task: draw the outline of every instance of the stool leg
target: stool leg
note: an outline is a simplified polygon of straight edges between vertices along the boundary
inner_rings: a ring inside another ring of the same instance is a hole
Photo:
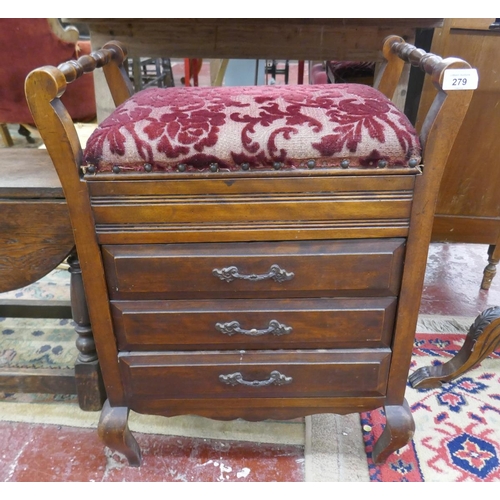
[[[79,404],[81,409],[87,411],[96,411],[101,409],[106,397],[105,390],[96,350],[85,297],[80,265],[77,254],[73,252],[68,259],[69,269],[71,276],[70,288],[71,292],[71,303],[73,320],[76,324],[75,330],[78,335],[76,345],[79,352],[75,367],[75,375]]]
[[[140,448],[136,440],[129,429],[128,424],[129,409],[126,407],[111,407],[108,400],[106,401],[102,411],[98,426],[98,433],[104,444],[112,450],[123,454],[127,459],[130,466],[139,467],[142,461]]]
[[[394,452],[406,445],[412,439],[415,429],[415,424],[408,404],[405,398],[403,405],[389,405],[384,407],[386,416],[386,425],[382,434],[374,446],[372,454],[373,463],[382,464]]]

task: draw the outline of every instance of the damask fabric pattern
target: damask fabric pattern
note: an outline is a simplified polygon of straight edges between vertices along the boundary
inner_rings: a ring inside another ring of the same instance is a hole
[[[500,482],[500,347],[477,367],[452,381],[434,389],[414,389],[408,385],[406,396],[415,420],[416,432],[410,443],[389,457],[385,464],[378,466],[373,463],[371,456],[373,445],[380,435],[385,424],[383,410],[361,413],[361,419],[371,481],[384,482]],[[422,366],[444,363],[456,354],[462,345],[465,335],[455,334],[417,334],[412,358],[411,373]]]
[[[216,167],[218,170],[319,168],[344,167],[354,168],[405,167],[412,158],[417,165],[420,160],[421,149],[417,134],[408,119],[384,96],[372,87],[356,84],[333,85],[291,85],[283,86],[151,88],[137,93],[114,111],[94,132],[88,141],[84,157],[85,164],[91,172],[108,171],[178,171],[181,164],[183,171],[198,171]]]

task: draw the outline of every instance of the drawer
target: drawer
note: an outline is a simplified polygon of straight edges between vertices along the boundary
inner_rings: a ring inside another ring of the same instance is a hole
[[[378,396],[385,394],[391,351],[387,349],[362,349],[354,350],[254,351],[238,351],[216,352],[142,353],[120,354],[119,363],[126,394],[130,396],[129,405],[133,409],[136,403],[143,408],[143,401],[154,401],[184,399],[285,398],[347,397]]]
[[[98,239],[103,244],[131,243],[202,242],[212,237],[214,241],[252,241],[308,239],[326,239],[370,237],[405,237],[408,231],[416,171],[406,167],[402,176],[384,169],[368,169],[355,173],[349,170],[314,172],[270,172],[234,174],[199,175],[192,173],[180,177],[169,173],[167,183],[161,174],[137,175],[134,180],[128,175],[122,179],[106,180],[106,176],[88,176],[88,183]]]
[[[110,297],[114,299],[136,299],[263,298],[353,296],[396,296],[399,290],[405,239],[388,239],[281,242],[224,243],[102,246],[103,256]]]
[[[149,350],[232,349],[270,349],[362,347],[386,347],[390,345],[397,301],[395,297],[372,298],[263,300],[257,299],[244,300],[240,299],[187,301],[132,301],[112,302],[111,307],[119,349],[128,351]]]

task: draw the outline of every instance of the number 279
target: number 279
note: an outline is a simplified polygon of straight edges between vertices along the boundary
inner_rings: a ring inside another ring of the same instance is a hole
[[[453,86],[465,86],[467,83],[467,78],[453,78],[452,83]]]

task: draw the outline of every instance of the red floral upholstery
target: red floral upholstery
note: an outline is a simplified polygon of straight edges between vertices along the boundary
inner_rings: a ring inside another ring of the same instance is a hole
[[[110,171],[180,171],[261,169],[334,168],[399,167],[420,161],[420,145],[415,131],[407,118],[383,94],[368,86],[353,84],[333,85],[293,85],[283,86],[150,88],[136,94],[114,111],[94,132],[87,143],[84,159],[91,172]]]

